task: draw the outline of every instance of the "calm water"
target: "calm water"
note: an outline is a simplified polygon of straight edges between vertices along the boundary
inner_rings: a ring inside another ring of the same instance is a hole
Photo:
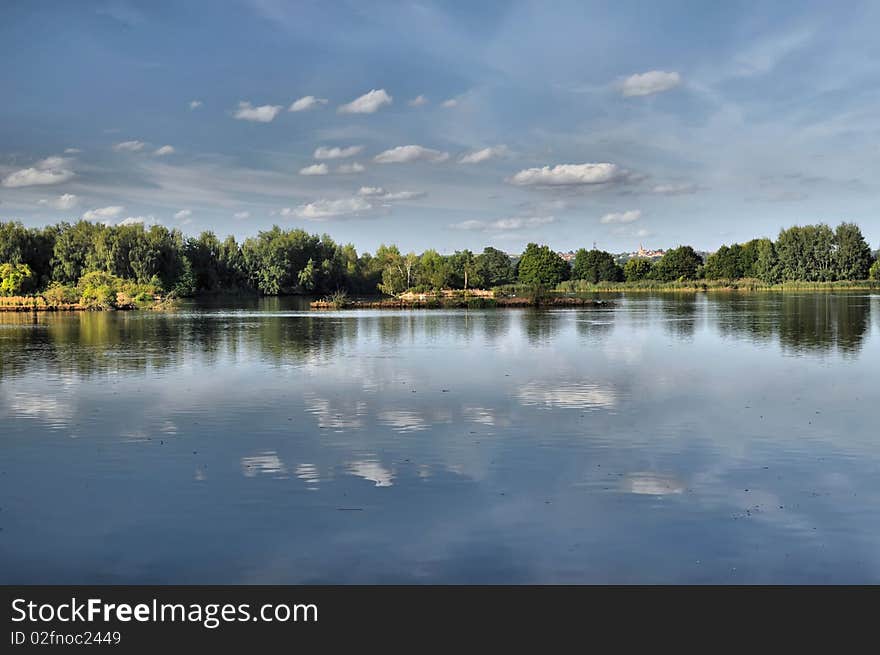
[[[609,309],[310,313],[297,299],[255,301],[238,307],[191,306],[174,313],[90,313],[38,316],[0,313],[0,583],[16,583],[697,582],[880,582],[880,295],[718,295],[621,296]]]

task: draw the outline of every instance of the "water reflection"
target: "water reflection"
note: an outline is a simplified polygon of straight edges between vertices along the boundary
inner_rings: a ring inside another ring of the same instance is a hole
[[[871,325],[872,296],[862,294],[753,294],[686,294],[623,300],[622,305],[608,310],[554,311],[413,312],[359,315],[355,321],[338,314],[283,311],[283,299],[265,299],[266,308],[248,312],[181,311],[174,313],[104,313],[44,314],[0,313],[0,377],[9,377],[41,366],[82,376],[119,372],[169,369],[185,365],[188,358],[197,356],[202,363],[212,365],[235,360],[242,351],[247,358],[255,351],[272,364],[297,365],[330,361],[353,343],[374,339],[389,348],[404,342],[440,343],[452,339],[461,345],[476,341],[489,346],[507,339],[515,322],[533,346],[551,346],[573,322],[579,335],[595,345],[606,341],[621,322],[646,330],[659,325],[669,336],[687,341],[693,338],[702,320],[708,321],[710,329],[725,337],[771,343],[775,341],[788,353],[827,352],[857,354]]]
[[[193,304],[173,313],[0,314],[0,582],[186,583],[267,582],[880,582],[880,492],[876,484],[880,445],[876,438],[878,297],[861,294],[725,294],[621,295],[608,307],[564,310],[310,312],[292,299],[247,300],[239,305]]]

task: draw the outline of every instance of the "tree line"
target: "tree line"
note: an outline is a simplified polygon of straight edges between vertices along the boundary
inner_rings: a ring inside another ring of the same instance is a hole
[[[880,279],[880,266],[857,225],[845,222],[833,230],[825,224],[792,227],[781,231],[776,240],[762,239],[722,247],[704,260],[691,246],[678,246],[656,261],[635,257],[621,264],[613,254],[599,250],[578,249],[571,265],[547,246],[530,243],[516,259],[490,246],[477,255],[466,249],[445,256],[434,250],[403,253],[394,245],[382,245],[373,253],[358,253],[352,244],[338,245],[327,235],[314,235],[300,229],[284,230],[276,226],[240,243],[231,235],[222,240],[209,230],[193,238],[160,225],[105,225],[82,221],[29,229],[18,222],[0,222],[0,295],[26,294],[51,289],[82,289],[84,277],[89,285],[112,285],[112,280],[123,280],[181,296],[230,291],[255,292],[263,295],[351,293],[356,294],[396,294],[406,290],[491,287],[515,284],[552,288],[567,279],[593,282],[756,278],[770,284],[786,281],[819,281]]]

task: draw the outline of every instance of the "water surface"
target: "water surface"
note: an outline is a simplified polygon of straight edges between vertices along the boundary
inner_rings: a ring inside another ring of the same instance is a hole
[[[880,296],[861,294],[718,294],[620,296],[605,309],[309,312],[300,299],[269,299],[238,304],[191,304],[174,313],[0,314],[0,583],[440,583],[880,582]]]

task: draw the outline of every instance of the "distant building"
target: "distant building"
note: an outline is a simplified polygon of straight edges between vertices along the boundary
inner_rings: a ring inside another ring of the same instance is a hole
[[[572,251],[566,252],[558,252],[557,254],[565,261],[569,263],[573,262],[575,258],[576,253]]]
[[[655,250],[645,249],[640,242],[638,251],[632,255],[636,257],[647,258],[657,258],[665,256],[665,251],[661,249]]]

